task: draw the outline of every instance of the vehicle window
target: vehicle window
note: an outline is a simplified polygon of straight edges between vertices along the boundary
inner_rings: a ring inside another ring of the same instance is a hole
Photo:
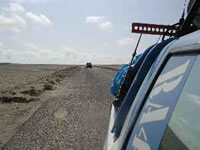
[[[185,84],[185,82],[190,72],[195,60],[196,60],[196,56],[192,55],[177,55],[171,57],[166,64],[163,69],[150,92],[135,125],[134,126],[126,148],[128,149],[147,150],[154,150],[158,149],[164,133],[175,106],[178,99]]]
[[[160,150],[167,150],[171,149],[176,150],[199,150],[200,148],[200,141],[199,143],[200,135],[200,115],[199,117],[200,111],[200,82],[199,78],[200,72],[200,57],[198,57],[197,61],[196,61],[190,74],[187,80],[184,88],[181,94],[171,118],[168,125],[164,135],[164,137],[160,146]]]

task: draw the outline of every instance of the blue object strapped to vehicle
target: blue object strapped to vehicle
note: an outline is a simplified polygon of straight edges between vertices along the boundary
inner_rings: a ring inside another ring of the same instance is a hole
[[[151,50],[147,49],[148,51],[142,64],[137,72],[134,72],[134,74],[136,74],[130,87],[128,90],[128,92],[125,97],[120,108],[119,113],[118,113],[112,130],[115,134],[115,138],[118,138],[121,132],[121,130],[127,115],[130,108],[140,87],[142,83],[153,63],[160,53],[165,46],[174,40],[174,38],[170,38],[170,39],[164,41],[156,45],[153,48],[149,49]]]
[[[143,53],[135,64],[134,66],[130,67],[128,73],[127,73],[125,78],[121,85],[116,97],[115,98],[113,101],[113,106],[114,104],[115,108],[119,108],[120,107],[123,100],[127,93],[129,88],[130,88],[132,82],[136,75],[146,56],[151,49],[151,48],[155,46],[156,45],[153,45],[150,47]]]
[[[127,69],[129,65],[127,64],[126,64],[122,66],[115,76],[112,82],[112,84],[110,88],[110,93],[114,96],[116,96],[118,92],[120,86],[122,82],[123,82],[127,72]]]
[[[114,78],[110,89],[110,93],[114,96],[116,96],[122,83],[123,83],[126,76],[129,65],[128,64],[124,64],[126,65],[123,65],[117,73]],[[130,64],[131,66],[135,64],[142,55],[143,54],[138,54],[135,58]]]

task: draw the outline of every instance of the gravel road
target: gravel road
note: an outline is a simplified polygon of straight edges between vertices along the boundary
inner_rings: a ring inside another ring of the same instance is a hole
[[[113,77],[116,71],[112,70],[98,68],[88,69],[78,66],[71,75],[66,78],[63,81],[60,87],[56,91],[52,91],[51,96],[46,100],[45,100],[36,112],[20,127],[15,135],[4,145],[3,149],[6,150],[73,150],[98,150],[103,149],[103,145],[105,140],[108,124],[108,119],[111,100],[112,98],[109,94],[108,90],[111,83]]]

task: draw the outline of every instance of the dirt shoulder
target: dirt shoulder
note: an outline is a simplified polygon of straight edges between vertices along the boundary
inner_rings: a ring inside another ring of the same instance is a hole
[[[57,91],[61,85],[63,80],[66,78],[70,78],[76,70],[81,68],[74,66],[70,66],[48,65],[21,65],[10,64],[6,65],[0,65],[0,148],[18,131],[19,127],[21,127],[23,123],[27,121],[34,112],[40,107],[42,103]]]

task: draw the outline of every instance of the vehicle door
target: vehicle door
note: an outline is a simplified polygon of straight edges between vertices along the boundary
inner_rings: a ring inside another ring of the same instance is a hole
[[[200,142],[198,142],[200,135],[200,116],[199,118],[200,110],[200,81],[198,78],[200,75],[200,54],[199,56],[196,50],[195,53],[190,52],[188,53],[180,53],[171,55],[166,59],[161,69],[159,74],[159,71],[155,81],[152,85],[152,87],[147,94],[145,103],[138,118],[136,123],[130,133],[130,137],[128,137],[127,141],[123,147],[123,149],[132,150],[165,150],[170,149],[174,150],[179,149],[188,149],[195,150],[200,149]]]

